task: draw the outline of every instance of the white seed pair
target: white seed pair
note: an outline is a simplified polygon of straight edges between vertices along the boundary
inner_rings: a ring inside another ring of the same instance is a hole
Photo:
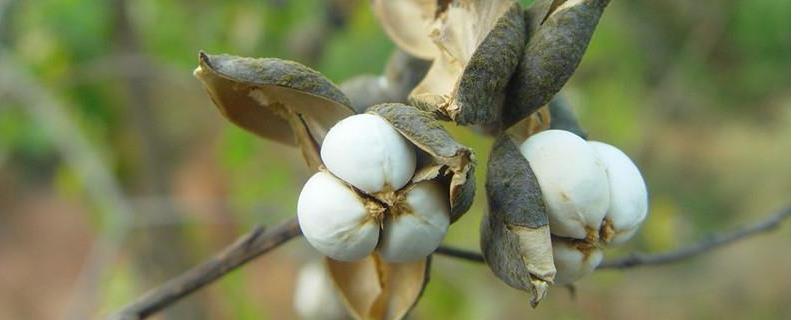
[[[564,130],[546,130],[532,136],[520,145],[521,152],[528,161],[538,180],[544,199],[553,238],[554,260],[557,272],[555,280],[556,284],[568,284],[593,271],[602,260],[602,253],[598,245],[616,245],[628,240],[634,235],[647,214],[647,190],[641,174],[634,163],[620,150],[610,145],[595,141],[586,141],[574,134]]]
[[[335,125],[327,134],[321,148],[321,157],[327,171],[318,172],[308,180],[300,194],[297,209],[299,223],[305,237],[313,247],[325,255],[336,260],[351,261],[364,258],[377,249],[382,258],[391,262],[403,262],[423,259],[437,248],[446,232],[450,222],[449,214],[450,206],[446,193],[436,181],[410,182],[416,170],[416,151],[413,145],[380,116],[369,114],[361,114],[346,118]]]

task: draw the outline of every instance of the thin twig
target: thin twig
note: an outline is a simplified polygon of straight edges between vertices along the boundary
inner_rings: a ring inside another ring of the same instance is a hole
[[[179,276],[146,293],[134,302],[128,305],[110,318],[113,319],[143,319],[159,311],[199,289],[209,284],[242,265],[300,235],[301,233],[297,219],[293,218],[268,231],[262,226],[257,227],[252,231],[244,235],[210,260],[185,272]]]
[[[438,254],[455,258],[469,261],[479,263],[484,263],[485,261],[481,253],[473,251],[462,249],[454,248],[447,246],[442,245],[434,251]]]
[[[641,266],[647,266],[658,265],[681,261],[751,236],[771,230],[777,227],[781,221],[790,215],[790,207],[787,206],[765,219],[754,224],[746,226],[728,233],[713,235],[703,241],[671,251],[651,254],[633,253],[626,257],[615,260],[608,261],[601,264],[597,269],[626,269]],[[453,248],[445,246],[437,248],[436,253],[442,255],[464,260],[481,263],[485,262],[481,253],[468,250]]]
[[[713,235],[703,241],[681,248],[675,250],[662,253],[651,254],[633,253],[626,257],[615,260],[608,261],[601,264],[597,269],[627,269],[640,266],[645,266],[660,265],[684,260],[751,236],[771,230],[777,227],[781,221],[790,216],[790,207],[788,206],[773,214],[767,218],[754,224],[746,226],[728,233]]]
[[[211,260],[186,272],[149,292],[117,313],[112,319],[143,319],[161,310],[182,298],[223,276],[234,269],[300,235],[299,225],[296,219],[292,219],[269,231],[264,231],[264,227],[260,226],[242,237],[235,243],[229,246]],[[768,218],[759,222],[728,233],[710,237],[708,240],[672,251],[654,254],[633,254],[625,258],[610,261],[601,265],[600,269],[623,269],[639,266],[664,264],[683,260],[745,238],[774,229],[784,219],[790,215],[790,208],[786,207]],[[442,246],[436,249],[437,254],[473,262],[484,263],[481,253],[472,251]]]

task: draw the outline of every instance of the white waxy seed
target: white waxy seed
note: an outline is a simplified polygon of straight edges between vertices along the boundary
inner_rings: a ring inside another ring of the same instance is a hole
[[[603,165],[595,155],[593,150],[583,139],[572,133],[562,130],[546,130],[529,137],[520,147],[521,152],[531,165],[542,191],[550,223],[550,229],[553,234],[563,237],[582,239],[596,235],[609,206],[609,198],[608,183]],[[587,234],[586,229],[592,230],[592,235]]]
[[[372,218],[362,199],[352,190],[340,180],[327,172],[318,172],[307,181],[300,194],[297,209],[299,223],[304,236],[313,247],[325,255],[337,260],[352,261],[365,257],[375,249],[379,239],[379,223]]]
[[[560,285],[565,285],[570,284],[591,273],[601,263],[603,256],[602,251],[598,248],[588,249],[588,252],[583,252],[575,247],[569,240],[559,239],[552,239],[554,264],[556,269],[555,284]]]
[[[644,179],[637,167],[630,158],[617,148],[602,142],[590,141],[589,145],[593,148],[598,157],[605,166],[609,184],[610,198],[610,205],[605,218],[614,230],[614,236],[608,241],[612,244],[619,244],[628,240],[632,237],[646,216],[648,208],[647,191]]]
[[[391,262],[401,262],[416,261],[424,258],[433,252],[439,245],[444,237],[449,225],[449,203],[446,193],[435,181],[426,181],[415,184],[406,196],[405,203],[411,212],[403,212],[396,216],[387,216],[384,221],[384,226],[379,251],[383,258]]]
[[[321,158],[324,164],[330,172],[357,188],[367,193],[375,193],[383,191],[395,191],[406,185],[414,173],[416,165],[416,157],[414,147],[384,119],[376,115],[368,114],[359,114],[347,118],[339,122],[328,132],[321,146]]]
[[[330,278],[325,269],[323,264],[319,262],[313,262],[305,265],[299,270],[297,281],[295,288],[294,303],[294,307],[299,316],[303,319],[325,320],[344,319],[346,316],[346,311]]]

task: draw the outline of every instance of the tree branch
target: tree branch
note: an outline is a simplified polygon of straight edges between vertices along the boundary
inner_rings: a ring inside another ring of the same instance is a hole
[[[641,266],[645,266],[658,265],[681,261],[712,250],[734,242],[757,234],[769,231],[777,227],[781,221],[790,216],[790,207],[787,206],[761,221],[724,234],[718,234],[710,236],[706,240],[671,251],[651,254],[633,253],[626,257],[604,262],[597,269],[626,269]],[[436,249],[436,253],[446,256],[473,262],[485,263],[481,253],[472,251],[442,246]]]
[[[190,270],[147,293],[115,314],[111,319],[143,319],[157,312],[228,273],[236,268],[302,234],[297,219],[293,218],[268,231],[261,225],[241,237],[211,260]],[[657,265],[681,261],[748,237],[774,229],[790,215],[790,207],[787,206],[764,220],[728,233],[712,236],[704,241],[668,252],[649,254],[634,253],[627,257],[602,263],[598,269],[625,269],[640,266]],[[481,253],[472,251],[442,246],[436,249],[437,254],[473,262],[484,263]]]
[[[179,276],[148,292],[132,303],[126,306],[120,311],[111,317],[111,319],[143,319],[159,311],[230,272],[242,265],[300,235],[301,233],[297,219],[292,218],[266,232],[264,226],[258,226],[252,231],[244,235],[210,260],[187,271]]]
[[[442,245],[436,249],[435,253],[442,255],[478,263],[486,263],[481,253],[468,250],[460,249]]]
[[[633,253],[626,257],[615,260],[608,261],[601,264],[597,269],[627,269],[640,266],[653,265],[660,265],[684,260],[748,237],[775,229],[779,225],[781,221],[789,217],[791,212],[790,207],[788,206],[776,212],[767,218],[754,224],[743,227],[725,234],[715,234],[700,242],[671,251],[661,253],[651,254]]]

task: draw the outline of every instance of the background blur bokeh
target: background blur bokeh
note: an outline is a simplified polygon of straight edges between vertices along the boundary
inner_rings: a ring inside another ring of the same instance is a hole
[[[224,121],[192,75],[199,50],[248,56],[270,56],[302,61],[337,82],[362,73],[380,73],[393,47],[371,14],[368,1],[291,1],[287,0],[187,1],[0,0],[0,319],[97,318],[125,304],[151,286],[203,260],[258,223],[273,224],[294,214],[296,195],[308,175],[298,151],[257,138]],[[617,145],[638,162],[651,190],[651,214],[637,238],[606,256],[619,256],[634,250],[663,251],[696,241],[714,230],[726,230],[758,219],[789,203],[790,181],[789,0],[614,1],[608,6],[581,66],[563,91],[592,137]],[[574,300],[566,289],[556,289],[535,311],[529,310],[526,294],[505,286],[484,266],[438,256],[426,294],[411,317],[415,319],[446,319],[723,318],[732,319],[789,318],[789,230],[785,227],[680,264],[624,271],[599,271],[579,282]],[[167,314],[186,319],[283,319],[296,317],[291,305],[297,268],[320,257],[300,239],[237,271],[179,304]],[[464,248],[478,249],[478,225],[486,203],[481,190],[471,211],[450,229],[445,243]],[[462,129],[453,130],[458,139],[478,152],[480,186],[491,140]]]

